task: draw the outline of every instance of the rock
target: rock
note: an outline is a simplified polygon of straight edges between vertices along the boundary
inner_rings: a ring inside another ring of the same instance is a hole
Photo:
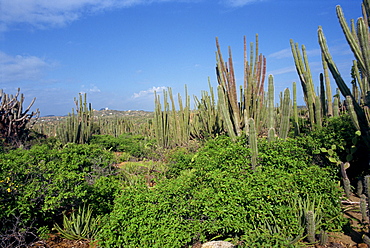
[[[235,246],[232,243],[224,241],[213,241],[205,243],[200,247],[203,248],[232,248]]]
[[[356,246],[359,248],[368,248],[368,245],[364,243],[360,243]]]

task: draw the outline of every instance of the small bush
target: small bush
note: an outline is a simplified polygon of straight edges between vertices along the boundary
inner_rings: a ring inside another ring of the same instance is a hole
[[[89,144],[96,144],[101,146],[106,149],[110,150],[114,152],[125,152],[138,159],[155,157],[155,154],[153,152],[154,141],[150,140],[144,136],[138,135],[124,134],[117,137],[114,137],[110,135],[94,135],[90,140]]]
[[[166,156],[167,171],[166,175],[169,179],[170,178],[176,177],[180,175],[181,171],[192,168],[192,161],[194,154],[184,147],[178,147],[180,148],[175,148],[169,151]]]

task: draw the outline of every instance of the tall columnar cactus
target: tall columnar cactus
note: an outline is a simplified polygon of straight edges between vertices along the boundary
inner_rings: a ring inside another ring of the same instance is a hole
[[[191,119],[191,136],[199,138],[210,137],[214,137],[221,132],[222,128],[222,124],[219,112],[218,111],[215,102],[214,90],[209,81],[209,90],[210,88],[209,94],[206,90],[201,93],[201,97],[200,101],[195,95],[194,98],[196,109],[192,112],[194,113]]]
[[[298,43],[294,43],[294,41],[290,39],[290,43],[297,72],[299,76],[301,83],[302,88],[304,95],[304,99],[306,103],[307,108],[308,108],[310,124],[312,129],[314,129],[316,125],[315,117],[316,101],[316,94],[314,89],[314,85],[310,68],[306,52],[306,49],[304,45],[302,45],[302,54],[300,53]]]
[[[293,82],[293,120],[294,130],[295,136],[299,135],[300,131],[298,119],[298,114],[297,99],[297,95],[296,82]]]
[[[368,221],[367,209],[366,196],[363,194],[361,194],[360,197],[360,210],[362,218],[362,223],[367,223]]]
[[[280,127],[279,133],[279,137],[282,139],[286,139],[288,135],[289,131],[289,125],[291,106],[290,93],[289,88],[286,88],[284,91],[284,95],[282,101],[281,111],[282,111]]]
[[[350,96],[346,96],[346,106],[349,114],[353,123],[356,128],[356,129],[360,130],[361,128],[356,114],[354,106],[352,97]]]
[[[187,94],[187,90],[185,85],[185,104],[183,104],[182,99],[180,95],[178,95],[179,111],[176,110],[175,103],[171,87],[163,91],[163,109],[160,100],[160,96],[155,93],[155,114],[154,118],[155,134],[158,144],[162,147],[166,148],[186,144],[190,139],[191,124],[190,121],[190,99]],[[168,98],[170,101],[169,103]]]
[[[316,103],[315,114],[316,126],[317,128],[321,128],[322,126],[322,113],[321,102],[319,96],[316,96]]]
[[[370,175],[368,175],[364,177],[365,185],[365,190],[367,198],[367,205],[369,209],[370,207]]]
[[[229,54],[228,63],[225,62],[222,56],[220,46],[216,37],[217,52],[216,53],[216,72],[219,86],[218,89],[218,94],[221,99],[220,105],[222,116],[228,132],[232,136],[238,136],[245,127],[249,118],[253,118],[255,120],[256,128],[259,132],[262,128],[262,123],[264,123],[261,113],[265,113],[264,108],[264,84],[266,72],[266,60],[264,56],[258,53],[258,36],[256,35],[255,48],[252,42],[250,48],[250,56],[248,60],[247,55],[247,49],[246,40],[244,36],[244,84],[240,91],[241,93],[239,97],[235,78],[231,50],[229,47]]]
[[[155,107],[154,124],[157,142],[162,147],[169,147],[170,140],[171,138],[170,133],[169,106],[167,99],[167,94],[165,90],[163,93],[164,100],[163,103],[164,104],[163,109],[161,103],[160,97],[155,91]]]
[[[235,140],[237,136],[241,134],[241,130],[239,125],[235,125],[235,121],[233,118],[232,111],[230,111],[227,95],[220,84],[218,87],[218,94],[219,108],[221,115],[223,118],[224,127],[225,127],[228,134],[233,140]]]
[[[274,87],[273,76],[271,75],[269,75],[268,82],[268,103],[267,101],[268,115],[267,119],[268,123],[267,125],[268,131],[268,140],[270,141],[274,141],[275,139],[275,132],[276,134],[275,126],[276,118],[274,98]]]
[[[348,43],[356,59],[353,65],[354,74],[358,76],[355,77],[359,87],[359,94],[361,99],[359,103],[356,99],[356,93],[351,91],[346,84],[341,76],[337,67],[332,58],[328,48],[322,27],[320,26],[318,30],[318,38],[324,60],[327,62],[328,67],[334,78],[343,96],[351,98],[354,110],[357,116],[360,131],[363,138],[368,147],[370,148],[370,67],[370,52],[369,27],[368,16],[370,12],[370,0],[364,0],[362,5],[363,11],[363,17],[358,18],[356,28],[353,20],[350,28],[344,16],[341,6],[336,7],[337,16]]]
[[[321,107],[320,109],[321,113],[321,120],[324,116],[328,116],[327,109],[327,103],[325,91],[324,78],[323,74],[321,72],[320,74],[320,93],[319,97],[320,99],[320,103],[319,103]]]
[[[257,142],[257,135],[255,126],[255,122],[253,118],[250,118],[248,122],[249,128],[249,146],[251,150],[251,162],[253,171],[256,168],[257,164],[258,151]]]
[[[5,142],[18,147],[22,145],[27,139],[29,134],[29,130],[39,117],[39,113],[38,108],[35,112],[30,112],[30,109],[35,102],[36,98],[33,99],[27,108],[23,111],[24,96],[22,93],[20,96],[20,100],[18,100],[20,90],[19,87],[15,96],[6,94],[0,89],[0,139],[4,139]]]
[[[93,111],[91,103],[87,104],[86,92],[85,94],[79,94],[79,99],[74,99],[76,107],[76,114],[72,108],[72,113],[69,113],[65,123],[57,131],[57,135],[61,138],[62,142],[67,143],[75,143],[82,144],[86,143],[90,139],[92,135],[93,115]]]
[[[322,61],[324,73],[323,76],[323,80],[325,84],[326,94],[326,116],[330,117],[334,115],[333,110],[332,92],[331,85],[329,77],[327,62],[322,57]],[[323,95],[322,98],[324,97]]]
[[[339,96],[341,95],[337,94],[334,96],[333,111],[333,115],[334,117],[338,117],[340,114],[340,98]]]

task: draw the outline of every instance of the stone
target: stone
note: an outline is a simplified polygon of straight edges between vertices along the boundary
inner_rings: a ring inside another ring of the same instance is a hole
[[[235,247],[232,243],[224,241],[213,241],[205,243],[200,247],[203,248],[233,248]]]

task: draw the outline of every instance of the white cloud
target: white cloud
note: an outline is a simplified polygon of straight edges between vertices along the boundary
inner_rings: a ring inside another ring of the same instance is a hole
[[[268,72],[268,74],[277,75],[288,73],[295,72],[296,70],[295,66],[288,66],[290,67],[286,67],[278,69],[271,71]]]
[[[287,58],[289,57],[293,58],[292,51],[291,53],[291,48],[287,48],[271,54],[270,53],[269,57],[279,59]],[[307,50],[307,46],[306,48],[306,52],[309,57],[312,56],[319,56],[321,55],[321,51],[319,48],[315,49],[313,49]],[[302,55],[302,50],[300,46],[299,49],[299,50]]]
[[[290,48],[286,48],[286,49],[281,50],[277,52],[270,54],[269,57],[276,58],[276,59],[280,59],[290,57],[292,57],[292,53]]]
[[[144,91],[140,91],[139,93],[133,93],[135,94],[131,97],[134,99],[141,98],[153,95],[155,91],[156,92],[158,93],[162,92],[162,91],[167,89],[167,87],[161,86],[159,87],[153,87],[149,89]]]
[[[89,92],[101,92],[101,91],[97,86],[93,85],[89,90]]]
[[[102,91],[94,84],[91,84],[87,86],[85,85],[81,85],[81,89],[80,93],[84,94],[85,93],[97,93]]]
[[[313,56],[311,57],[317,56],[321,56],[321,49],[313,49],[309,50],[306,50],[307,56],[310,56],[308,57]]]
[[[234,7],[241,7],[252,3],[266,1],[264,0],[222,0],[221,2],[229,6]]]
[[[141,4],[146,4],[166,2],[197,2],[197,0],[62,0],[0,0],[1,11],[0,20],[0,31],[6,31],[8,27],[14,24],[28,24],[37,28],[42,28],[63,26],[80,18],[82,15],[94,13],[105,10],[128,7]]]
[[[45,70],[54,66],[54,65],[45,61],[45,59],[34,56],[24,56],[20,55],[12,56],[0,51],[0,78],[1,82],[5,83],[14,82],[24,81],[25,80],[30,81],[37,80],[41,78]]]

